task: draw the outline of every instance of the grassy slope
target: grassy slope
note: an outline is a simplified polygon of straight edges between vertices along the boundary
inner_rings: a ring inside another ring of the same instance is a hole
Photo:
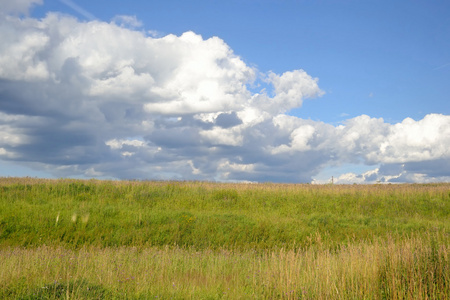
[[[261,184],[256,185],[220,184],[193,182],[115,182],[93,181],[48,181],[30,180],[26,183],[12,179],[2,179],[0,183],[0,245],[40,246],[45,244],[78,247],[85,245],[104,246],[161,246],[166,245],[193,246],[199,249],[224,247],[244,249],[255,248],[264,249],[276,247],[290,248],[308,245],[317,232],[323,235],[330,246],[352,239],[370,239],[396,233],[405,234],[448,229],[450,224],[450,185],[329,186]]]
[[[254,185],[195,182],[132,182],[22,179],[2,178],[0,185],[0,298],[37,299],[146,299],[150,298],[207,299],[439,299],[450,298],[450,184],[420,185],[377,185],[329,186],[261,184]]]

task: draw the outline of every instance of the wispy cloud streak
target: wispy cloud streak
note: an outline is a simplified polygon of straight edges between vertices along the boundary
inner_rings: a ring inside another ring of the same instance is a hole
[[[450,66],[450,63],[445,63],[447,64],[444,64],[433,69],[433,70],[437,70],[448,67]]]
[[[66,5],[86,18],[92,21],[97,19],[94,15],[70,0],[58,0],[62,3]]]

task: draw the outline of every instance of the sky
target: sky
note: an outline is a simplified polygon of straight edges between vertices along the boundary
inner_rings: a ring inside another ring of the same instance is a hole
[[[23,177],[173,180],[195,180],[248,182],[328,183],[333,178],[333,183],[450,182],[450,2],[438,0],[225,0],[162,1],[120,0],[0,0],[0,172],[0,176]]]

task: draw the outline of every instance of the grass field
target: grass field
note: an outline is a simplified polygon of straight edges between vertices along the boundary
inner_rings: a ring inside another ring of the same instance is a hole
[[[356,185],[231,184],[201,182],[161,182],[74,180],[51,180],[24,178],[0,178],[0,298],[23,299],[450,299],[450,184]]]

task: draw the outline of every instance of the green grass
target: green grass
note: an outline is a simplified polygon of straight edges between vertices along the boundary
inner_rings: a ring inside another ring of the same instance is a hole
[[[140,247],[173,245],[194,247],[198,249],[227,247],[234,249],[264,249],[282,247],[289,249],[310,243],[310,237],[318,232],[327,237],[330,246],[344,242],[350,237],[357,240],[363,240],[384,237],[388,234],[404,234],[449,229],[450,200],[449,185],[346,186],[278,185],[273,184],[245,185],[218,184],[199,182],[142,182],[78,181],[64,180],[54,181],[30,180],[27,184],[18,179],[2,179],[0,183],[0,245],[19,246],[32,246],[51,245],[75,248],[87,245],[103,247],[116,246],[133,246]]]
[[[116,298],[145,299],[158,297],[180,299],[381,299],[444,299],[450,295],[450,216],[450,184],[359,185],[227,184],[200,182],[160,182],[73,180],[50,180],[23,178],[0,178],[0,259],[5,266],[0,273],[0,298],[41,299],[105,299]]]

